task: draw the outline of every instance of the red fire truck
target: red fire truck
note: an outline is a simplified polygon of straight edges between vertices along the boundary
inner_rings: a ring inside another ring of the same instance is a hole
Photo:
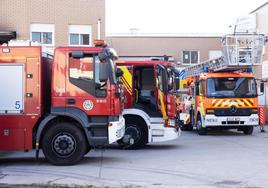
[[[123,137],[124,131],[124,119],[121,114],[122,108],[120,94],[120,89],[114,69],[115,52],[107,47],[60,47],[55,49],[54,58],[52,59],[42,57],[41,46],[0,46],[0,53],[0,150],[22,150],[26,151],[35,148],[37,159],[39,149],[42,149],[45,156],[48,161],[56,165],[71,165],[77,163],[92,147],[103,146],[115,142]]]
[[[180,133],[180,129],[176,126],[175,121],[176,116],[175,99],[173,93],[175,90],[174,76],[173,69],[174,65],[170,62],[162,61],[158,61],[122,61],[116,62],[117,67],[121,69],[124,73],[122,79],[124,87],[125,100],[123,114],[126,122],[125,126],[126,126],[125,136],[117,142],[124,148],[139,148],[151,142],[161,142],[176,139]]]

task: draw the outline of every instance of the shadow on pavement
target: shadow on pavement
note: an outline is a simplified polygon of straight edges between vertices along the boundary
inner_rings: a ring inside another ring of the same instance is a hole
[[[2,164],[3,165],[11,165],[9,164],[16,165],[49,165],[53,166],[53,165],[49,163],[46,159],[42,157],[37,160],[36,161],[34,157],[19,157],[7,158],[9,156],[6,156],[6,158],[2,158],[0,160],[0,168]],[[88,155],[84,156],[82,160],[75,165],[95,164],[98,165],[102,159],[106,163],[120,162],[121,161],[120,157],[112,157],[102,156],[104,157],[98,156],[99,157],[94,156],[90,156],[90,152]]]
[[[190,131],[182,131],[182,135],[191,135],[195,136],[194,135],[202,137],[211,136],[252,136],[250,135],[245,135],[242,131],[238,131],[234,129],[226,130],[222,129],[224,130],[217,130],[213,129],[211,130],[207,130],[207,135],[198,135],[197,131],[196,130]],[[254,136],[254,133],[253,134]]]
[[[146,145],[142,148],[134,149],[124,149],[122,148],[118,145],[117,144],[111,145],[107,148],[107,150],[111,149],[112,150],[120,150],[124,151],[125,150],[131,151],[150,150],[161,150],[176,149],[180,147],[179,145],[173,144],[167,144],[153,143],[155,144],[150,144]]]

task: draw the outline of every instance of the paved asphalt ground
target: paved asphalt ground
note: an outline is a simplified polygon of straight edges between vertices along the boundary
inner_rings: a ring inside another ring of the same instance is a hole
[[[260,133],[257,127],[252,136],[247,136],[236,131],[215,131],[206,136],[198,136],[196,132],[184,132],[180,138],[174,141],[156,144],[151,144],[140,150],[121,150],[115,145],[103,151],[102,150],[92,151],[77,165],[73,166],[52,166],[42,158],[39,162],[34,161],[34,152],[22,153],[24,152],[0,152],[0,187],[24,185],[30,185],[34,187],[62,185],[89,187],[124,187],[191,187],[196,188],[211,187],[241,187],[245,188],[252,187],[268,187],[268,132],[264,133]]]

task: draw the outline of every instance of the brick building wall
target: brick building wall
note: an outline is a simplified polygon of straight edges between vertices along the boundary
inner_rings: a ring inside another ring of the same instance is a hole
[[[55,24],[55,46],[64,45],[68,45],[68,26],[73,24],[78,25],[92,25],[92,39],[97,39],[97,22],[100,18],[102,22],[101,27],[101,37],[104,38],[105,34],[105,0],[0,0],[0,30],[5,31],[9,30],[17,32],[17,39],[28,40],[30,39],[30,25],[35,23],[42,24]]]

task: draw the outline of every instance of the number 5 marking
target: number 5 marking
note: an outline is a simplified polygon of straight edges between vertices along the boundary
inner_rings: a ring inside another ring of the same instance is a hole
[[[20,109],[21,106],[20,101],[16,101],[15,104],[15,109]]]

